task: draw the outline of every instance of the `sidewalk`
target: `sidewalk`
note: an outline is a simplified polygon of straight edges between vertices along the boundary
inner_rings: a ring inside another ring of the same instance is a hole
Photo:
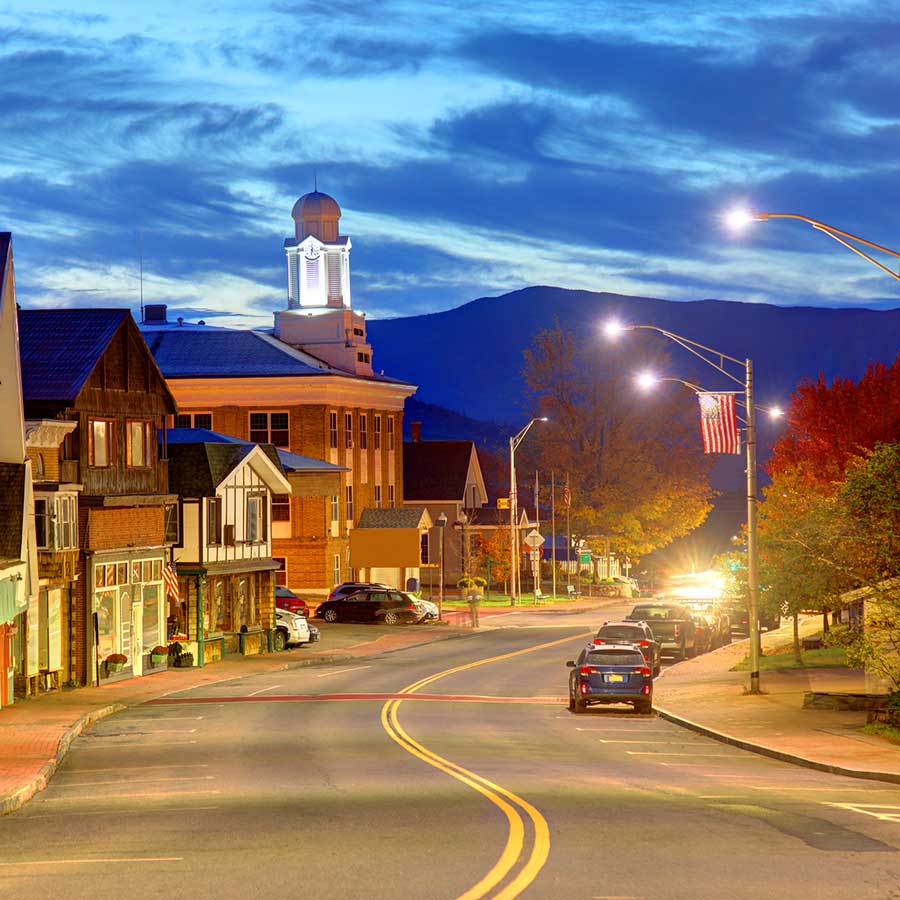
[[[333,663],[405,649],[427,643],[471,635],[468,609],[446,610],[447,625],[430,625],[392,630],[373,639],[371,625],[348,625],[323,629],[320,643],[279,653],[248,657],[232,656],[203,668],[171,669],[98,687],[86,687],[20,700],[0,712],[0,816],[19,808],[47,784],[75,738],[89,725],[109,715],[145,701],[199,686],[310,665]],[[523,606],[482,609],[481,620],[508,615],[515,612],[548,614],[592,610],[609,601],[586,598],[545,607]]]
[[[728,671],[748,653],[749,641],[743,640],[667,669],[654,686],[654,708],[660,716],[736,746],[776,758],[836,774],[900,783],[900,746],[881,738],[867,735],[860,730],[866,723],[866,712],[804,709],[802,705],[805,691],[866,692],[863,671],[844,668],[811,668],[761,672],[762,695],[745,695],[750,673]],[[783,632],[763,635],[763,646],[785,640]]]

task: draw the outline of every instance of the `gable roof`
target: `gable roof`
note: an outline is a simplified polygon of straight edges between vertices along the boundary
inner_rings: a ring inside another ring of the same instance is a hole
[[[448,441],[427,441],[403,442],[404,497],[406,501],[464,501],[468,471],[474,447],[473,442],[468,440]]]
[[[415,529],[432,526],[425,507],[398,507],[396,508],[366,508],[362,511],[357,528],[384,528]]]
[[[25,485],[26,484],[25,463],[0,463],[0,560],[20,560],[22,553],[22,547],[24,520]]]
[[[259,445],[270,458],[276,457],[282,468],[286,472],[321,471],[350,471],[347,467],[337,465],[318,459],[297,454],[277,448],[269,444]],[[167,442],[169,446],[188,443],[231,444],[243,444],[254,446],[252,442],[204,429],[190,428],[169,428],[167,432]]]
[[[127,309],[57,309],[39,310],[19,310],[18,320],[24,397],[26,401],[73,401],[89,377],[112,338],[130,315]]]
[[[0,232],[0,291],[6,277],[6,268],[9,256],[9,249],[11,241],[11,232]]]
[[[170,489],[181,496],[190,498],[215,496],[218,486],[237,468],[247,460],[273,491],[276,485],[289,489],[278,458],[266,452],[268,445],[258,445],[250,443],[176,443],[169,450],[170,470]],[[252,460],[258,453],[265,461],[261,472]]]

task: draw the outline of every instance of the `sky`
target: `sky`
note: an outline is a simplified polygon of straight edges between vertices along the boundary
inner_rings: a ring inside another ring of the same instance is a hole
[[[736,205],[805,215],[900,250],[900,2],[734,2],[569,2],[544,0],[436,3],[395,0],[253,3],[156,0],[152,5],[103,0],[0,2],[0,230],[12,230],[19,302],[24,306],[131,306],[162,302],[212,324],[266,325],[287,300],[283,239],[292,234],[291,206],[315,182],[342,205],[341,233],[350,234],[354,305],[374,318],[421,314],[536,284],[684,300],[711,298],[790,305],[895,307],[900,284],[801,222],[759,222],[737,236],[723,224],[723,214]]]

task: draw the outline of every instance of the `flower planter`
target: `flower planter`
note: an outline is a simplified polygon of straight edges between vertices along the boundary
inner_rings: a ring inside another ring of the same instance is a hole
[[[168,654],[151,654],[150,659],[151,665],[156,666],[162,665],[166,663],[168,659]]]
[[[107,662],[106,666],[108,673],[116,673],[121,672],[124,667],[124,663],[118,663],[120,662],[112,663]]]

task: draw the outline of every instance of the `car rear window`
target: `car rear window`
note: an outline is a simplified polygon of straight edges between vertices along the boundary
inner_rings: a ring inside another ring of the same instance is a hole
[[[682,617],[677,610],[661,606],[636,607],[628,617],[634,620],[662,620],[672,618],[680,618]]]
[[[643,636],[643,630],[636,626],[606,626],[601,628],[598,632],[598,637],[629,640],[640,640]]]
[[[634,652],[611,650],[596,650],[588,653],[585,662],[590,665],[607,666],[644,666],[644,661],[643,656],[638,652]]]

